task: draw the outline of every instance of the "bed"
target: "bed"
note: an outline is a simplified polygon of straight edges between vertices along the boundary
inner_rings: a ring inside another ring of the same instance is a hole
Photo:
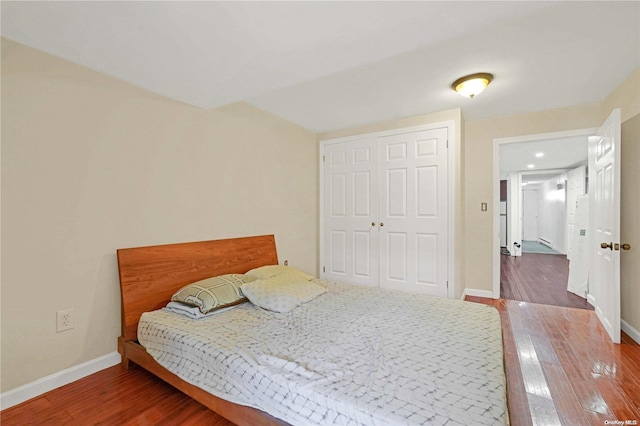
[[[239,274],[278,262],[274,235],[124,249],[117,250],[122,298],[122,333],[118,346],[125,368],[134,362],[238,425],[313,424],[448,424],[508,424],[501,330],[498,312],[492,307],[453,300],[417,296],[313,279],[311,285],[322,287],[322,294],[288,312],[272,312],[246,302],[201,319],[192,319],[164,309],[174,293],[187,284],[207,278],[230,273]]]

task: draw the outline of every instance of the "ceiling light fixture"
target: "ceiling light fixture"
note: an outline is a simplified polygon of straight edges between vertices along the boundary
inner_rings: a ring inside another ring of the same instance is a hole
[[[535,154],[535,158],[536,157],[540,158],[544,156],[544,153],[543,152],[539,152]]]
[[[462,77],[456,80],[451,86],[453,90],[466,97],[473,98],[485,89],[493,79],[493,75],[488,73],[477,73]]]
[[[534,164],[529,164],[528,163],[527,168],[531,169],[535,167]]]

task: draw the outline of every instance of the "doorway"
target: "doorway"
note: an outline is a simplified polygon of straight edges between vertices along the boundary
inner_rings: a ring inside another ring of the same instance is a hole
[[[576,199],[587,191],[588,137],[594,134],[595,129],[583,130],[505,139],[496,142],[494,153],[494,175],[498,176],[494,183],[494,201],[500,193],[501,213],[506,210],[506,220],[500,215],[493,219],[500,219],[501,231],[499,246],[494,254],[494,297],[538,303],[586,309],[594,309],[586,300],[586,294],[576,294],[568,290],[568,285],[571,259],[571,245],[575,238]],[[508,190],[497,190],[506,185]]]

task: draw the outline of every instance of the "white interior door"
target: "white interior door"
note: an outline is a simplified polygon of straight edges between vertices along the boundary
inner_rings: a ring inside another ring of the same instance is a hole
[[[448,203],[447,128],[439,128],[383,137],[379,138],[380,194],[379,227],[380,241],[380,287],[384,288],[423,293],[447,297],[448,259],[447,253]]]
[[[592,257],[589,282],[589,300],[594,306],[597,315],[615,344],[620,342],[620,254],[619,250],[620,236],[620,109],[615,109],[589,143],[590,179],[590,226],[593,236],[590,240]]]
[[[539,201],[537,189],[526,189],[522,191],[523,195],[523,240],[528,241],[538,241],[538,209]]]
[[[323,216],[324,220],[323,239],[324,263],[321,277],[329,280],[374,286],[378,284],[378,237],[377,224],[378,198],[376,190],[377,184],[377,150],[376,137],[367,139],[324,145]]]

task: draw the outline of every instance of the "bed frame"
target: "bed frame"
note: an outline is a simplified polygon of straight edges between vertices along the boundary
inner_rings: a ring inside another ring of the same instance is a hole
[[[117,250],[122,303],[122,335],[118,340],[118,351],[121,355],[123,367],[129,369],[133,363],[147,370],[227,419],[239,425],[287,425],[287,423],[273,417],[263,411],[229,402],[186,382],[157,363],[137,341],[137,328],[141,313],[162,308],[169,302],[172,295],[184,285],[213,276],[230,273],[243,273],[256,267],[278,264],[274,235],[260,236],[131,248]]]

